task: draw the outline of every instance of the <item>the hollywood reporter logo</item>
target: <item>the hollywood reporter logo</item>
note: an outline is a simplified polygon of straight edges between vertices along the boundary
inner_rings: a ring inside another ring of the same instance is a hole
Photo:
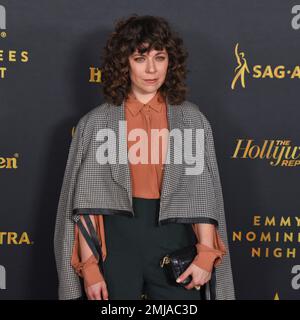
[[[187,128],[182,130],[175,128],[170,131],[166,128],[162,129],[150,129],[151,157],[150,164],[159,164],[160,138],[162,142],[162,154],[167,156],[163,159],[163,163],[169,164],[171,160],[170,149],[166,146],[173,142],[173,154],[174,164],[182,164],[183,160],[186,165],[196,165],[193,167],[185,167],[185,175],[198,175],[202,173],[204,169],[204,129],[199,129]],[[125,119],[119,122],[119,133],[118,138],[114,131],[109,128],[101,129],[97,132],[96,141],[102,142],[96,152],[96,161],[100,164],[104,164],[108,163],[115,164],[117,160],[116,155],[118,150],[118,163],[125,165],[129,159],[129,163],[136,164],[138,163],[145,164],[149,163],[148,150],[148,133],[143,129],[134,129],[130,130],[127,137],[127,126]],[[127,140],[135,142],[128,150],[128,160],[127,159],[127,149],[123,146],[127,146]],[[195,155],[193,155],[193,140],[195,148]],[[119,144],[119,150],[116,149]],[[195,140],[192,139],[195,135]],[[119,139],[117,143],[117,138]]]

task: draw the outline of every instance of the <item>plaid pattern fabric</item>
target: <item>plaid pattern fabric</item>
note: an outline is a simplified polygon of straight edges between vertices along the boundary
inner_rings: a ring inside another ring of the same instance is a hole
[[[81,214],[127,214],[133,216],[131,182],[129,164],[119,163],[120,152],[127,155],[127,143],[118,141],[119,131],[119,120],[125,120],[124,100],[120,106],[104,103],[84,115],[78,122],[70,147],[58,205],[54,238],[54,250],[59,282],[59,288],[58,293],[59,299],[76,299],[82,295],[82,288],[78,277],[70,263],[74,241],[74,225],[79,219]],[[216,268],[214,281],[209,282],[215,292],[215,300],[234,300],[235,296],[223,200],[222,191],[215,151],[212,130],[208,120],[195,104],[189,101],[185,101],[179,105],[171,105],[167,98],[167,111],[169,130],[177,129],[181,130],[189,128],[196,129],[204,129],[204,171],[199,175],[185,175],[185,168],[193,165],[185,164],[182,156],[180,164],[172,161],[173,155],[178,158],[179,154],[179,146],[170,142],[168,146],[170,153],[170,162],[164,164],[159,221],[159,225],[170,222],[185,223],[211,223],[215,224],[224,243],[229,251],[224,257],[222,264]],[[99,164],[96,160],[96,152],[102,142],[97,141],[97,134],[100,129],[105,129],[108,134],[112,129],[116,134],[116,163]],[[194,138],[191,151],[195,154],[196,143]],[[213,298],[207,293],[207,301]]]

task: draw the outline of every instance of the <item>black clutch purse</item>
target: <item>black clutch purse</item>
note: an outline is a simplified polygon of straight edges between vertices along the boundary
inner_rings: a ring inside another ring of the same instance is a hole
[[[195,245],[190,245],[177,250],[170,253],[166,255],[160,259],[160,266],[165,269],[167,278],[171,284],[176,285],[186,286],[188,284],[192,281],[192,276],[190,275],[185,279],[179,283],[176,282],[176,280],[188,267],[192,262],[197,254],[197,249]]]

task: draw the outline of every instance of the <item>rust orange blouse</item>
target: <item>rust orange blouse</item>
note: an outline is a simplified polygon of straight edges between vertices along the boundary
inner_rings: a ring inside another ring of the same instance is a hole
[[[147,163],[129,163],[132,185],[132,193],[133,197],[156,199],[160,198],[161,188],[165,157],[167,149],[168,130],[162,131],[159,146],[159,156],[156,162],[151,161],[151,150],[153,150],[153,157],[157,152],[153,145],[151,149],[151,136],[150,129],[168,129],[167,108],[166,101],[158,90],[156,94],[146,105],[139,101],[132,92],[128,94],[125,104],[125,117],[127,121],[127,139],[128,149],[139,142],[135,141],[135,138],[129,138],[129,132],[134,129],[143,129],[147,132],[148,140],[148,159]],[[96,259],[93,254],[84,262],[80,261],[79,234],[79,230],[77,225],[75,225],[75,238],[71,263],[77,274],[83,278],[86,286],[92,285],[104,279],[99,270]],[[213,248],[197,243],[197,250],[198,253],[193,262],[198,266],[210,272],[213,266],[217,266],[221,263],[223,256],[228,251],[215,228],[214,239],[214,244]],[[107,250],[105,240],[105,233],[103,219],[103,215],[94,215],[97,232],[101,243],[102,255],[104,261],[107,254]],[[192,224],[194,231],[199,241],[199,236],[196,231],[196,225]],[[129,161],[132,156],[128,153]]]

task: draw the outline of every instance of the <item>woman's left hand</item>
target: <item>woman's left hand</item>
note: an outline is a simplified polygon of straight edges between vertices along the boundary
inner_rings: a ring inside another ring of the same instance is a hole
[[[203,285],[211,279],[211,272],[209,272],[199,267],[193,263],[191,263],[187,269],[176,279],[181,281],[178,282],[182,281],[190,275],[192,276],[192,280],[189,284],[184,287],[189,290],[194,288],[196,286],[201,286]]]

